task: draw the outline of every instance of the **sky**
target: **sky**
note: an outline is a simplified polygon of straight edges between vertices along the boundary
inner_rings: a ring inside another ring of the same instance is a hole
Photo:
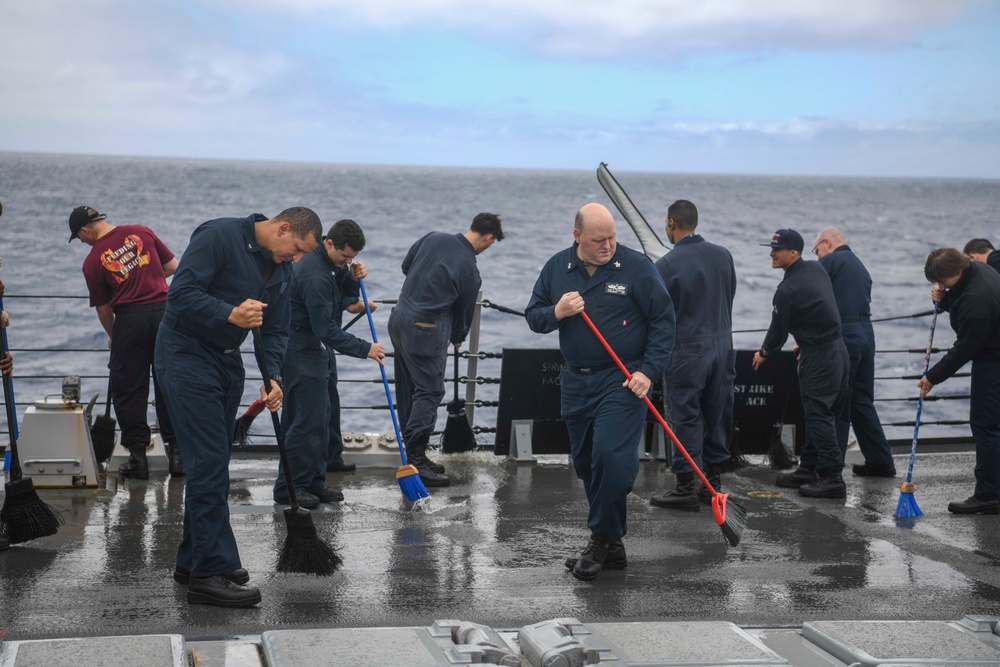
[[[617,170],[711,173],[981,178],[1000,179],[1000,0],[258,0],[32,0],[5,2],[0,11],[0,151],[353,163],[593,170],[603,160]]]

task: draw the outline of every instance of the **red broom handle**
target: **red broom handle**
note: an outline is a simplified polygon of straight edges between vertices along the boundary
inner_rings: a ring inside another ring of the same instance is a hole
[[[642,398],[647,406],[680,452],[685,458],[703,484],[714,496],[719,494],[713,487],[710,482],[667,424],[657,409],[653,405],[647,395]],[[627,369],[593,322],[586,312],[581,311],[581,316],[628,380],[632,380],[632,375]]]

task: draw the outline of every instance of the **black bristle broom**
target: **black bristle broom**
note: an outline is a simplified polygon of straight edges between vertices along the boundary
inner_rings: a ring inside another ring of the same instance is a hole
[[[0,515],[0,534],[5,535],[12,545],[55,534],[62,523],[62,517],[39,497],[30,477],[23,476],[17,449],[17,420],[12,377],[3,373],[2,380],[11,450],[10,481],[5,484],[5,499]],[[6,357],[8,350],[7,329],[3,328],[0,334],[0,357]],[[4,310],[2,297],[0,299],[0,313]]]
[[[685,458],[706,489],[712,494],[712,508],[715,519],[724,536],[731,546],[737,546],[747,525],[747,510],[736,502],[727,502],[729,495],[716,491],[707,478],[653,405],[648,396],[644,396],[643,399],[647,407],[673,442],[677,449]],[[633,377],[585,311],[579,314],[629,381]]]
[[[454,352],[454,399],[447,404],[448,417],[441,442],[443,453],[454,453],[472,451],[476,444],[475,436],[467,417],[465,400],[459,398],[458,388],[459,382],[459,349],[456,344]]]
[[[320,539],[313,523],[311,513],[298,505],[295,493],[294,483],[288,462],[283,431],[277,412],[270,412],[275,434],[291,507],[284,510],[287,535],[277,561],[276,568],[278,572],[315,574],[319,576],[327,576],[333,574],[343,562],[335,548]],[[271,382],[264,353],[260,329],[255,327],[252,331],[255,356],[268,394],[271,390]]]

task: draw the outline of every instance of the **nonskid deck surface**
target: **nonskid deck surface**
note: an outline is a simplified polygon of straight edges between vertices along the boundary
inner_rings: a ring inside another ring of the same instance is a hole
[[[183,480],[159,475],[144,483],[121,479],[114,492],[41,491],[43,498],[62,512],[66,522],[56,535],[20,545],[0,554],[0,631],[6,640],[174,634],[188,639],[250,636],[257,642],[267,632],[294,629],[425,628],[444,618],[509,630],[553,619],[576,618],[586,625],[613,623],[730,622],[759,634],[763,627],[798,637],[802,623],[860,620],[940,621],[961,619],[968,614],[1000,617],[1000,516],[949,516],[946,504],[972,494],[973,453],[918,455],[914,480],[923,517],[904,523],[892,519],[902,479],[857,478],[846,471],[847,501],[807,499],[773,485],[774,472],[760,465],[724,476],[724,489],[749,510],[748,527],[738,548],[729,547],[707,508],[697,513],[673,512],[649,506],[649,496],[669,486],[662,463],[643,462],[629,504],[628,569],[603,573],[592,583],[577,582],[564,568],[565,557],[576,555],[587,542],[585,497],[565,457],[555,457],[534,465],[509,463],[485,454],[440,456],[454,482],[450,487],[432,490],[430,511],[412,513],[389,469],[360,467],[355,473],[329,475],[329,484],[342,489],[347,499],[312,513],[321,536],[340,547],[345,565],[329,578],[275,573],[274,560],[286,533],[280,506],[270,502],[276,459],[234,459],[230,500],[233,525],[244,564],[264,599],[258,607],[238,611],[186,604],[183,588],[170,579],[182,523]],[[897,469],[905,470],[906,458],[896,457]]]

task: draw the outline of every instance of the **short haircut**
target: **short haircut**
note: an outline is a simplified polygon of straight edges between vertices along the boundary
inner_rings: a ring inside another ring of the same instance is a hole
[[[976,238],[969,241],[964,247],[963,251],[966,255],[977,254],[988,254],[996,249],[989,240],[981,238]]]
[[[970,265],[971,261],[968,256],[953,248],[939,248],[932,251],[927,258],[924,269],[925,276],[928,281],[935,283],[940,283],[947,279],[962,274]]]
[[[687,200],[676,200],[668,209],[668,218],[673,219],[679,228],[686,230],[692,230],[696,228],[698,223],[698,212],[696,206],[691,202]]]
[[[492,234],[497,242],[504,240],[504,233],[501,226],[501,220],[499,215],[486,212],[480,212],[473,220],[469,230],[484,236]]]
[[[311,236],[318,244],[323,234],[322,229],[322,224],[318,215],[310,209],[305,207],[292,207],[284,210],[272,219],[281,222],[287,222],[290,226],[293,236],[300,238],[305,239]]]
[[[363,231],[357,223],[350,219],[343,219],[336,222],[330,229],[325,239],[331,240],[337,250],[342,250],[346,246],[359,253],[364,249],[366,241]]]

